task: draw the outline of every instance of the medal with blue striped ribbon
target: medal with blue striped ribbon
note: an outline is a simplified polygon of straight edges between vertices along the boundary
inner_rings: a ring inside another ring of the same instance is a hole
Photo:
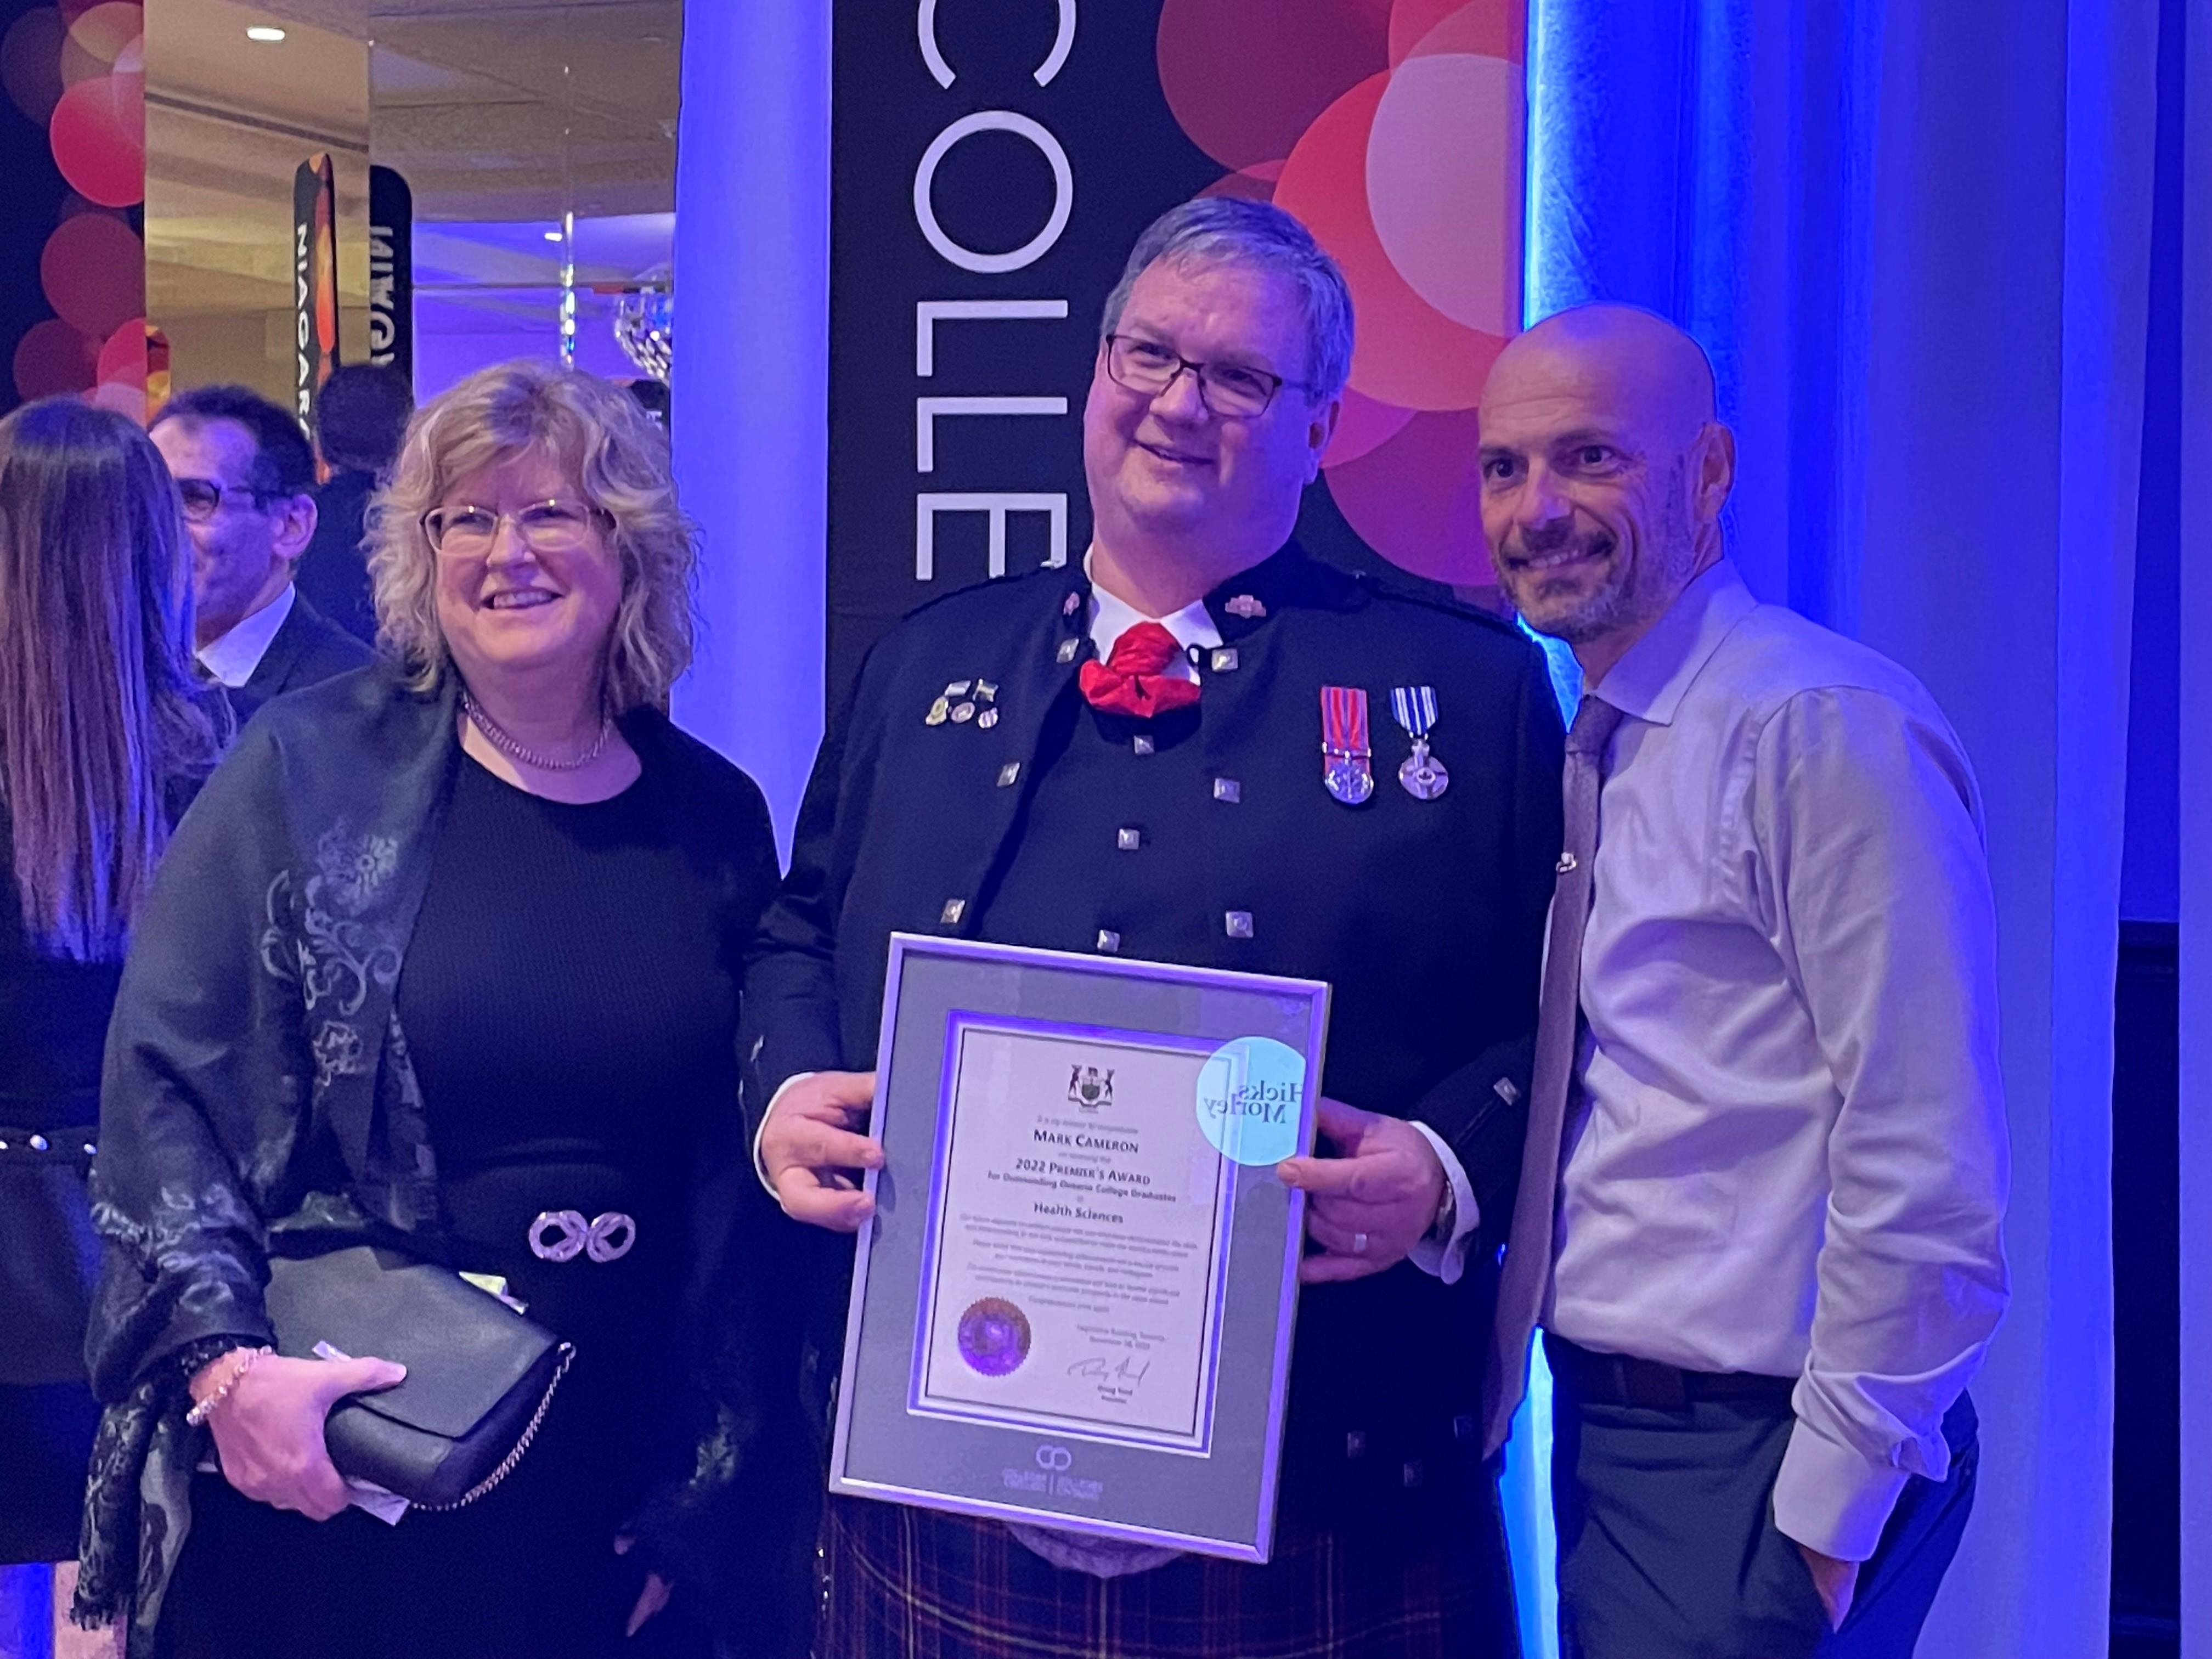
[[[1442,795],[1450,784],[1449,772],[1432,755],[1428,739],[1437,717],[1437,698],[1432,686],[1394,687],[1391,696],[1393,712],[1396,721],[1412,740],[1412,754],[1400,767],[1398,775],[1402,787],[1417,799],[1431,802]]]

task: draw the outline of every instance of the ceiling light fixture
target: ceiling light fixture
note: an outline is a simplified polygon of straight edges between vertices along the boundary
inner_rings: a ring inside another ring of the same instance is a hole
[[[250,40],[264,43],[281,42],[288,37],[283,28],[270,26],[249,26],[246,30],[246,34]]]
[[[543,233],[544,238],[547,242],[558,243],[563,240],[563,233],[558,229],[548,229]]]

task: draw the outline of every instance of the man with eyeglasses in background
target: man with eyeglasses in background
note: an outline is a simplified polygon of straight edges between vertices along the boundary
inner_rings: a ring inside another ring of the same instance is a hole
[[[1498,1495],[1479,1425],[1484,1338],[1518,1161],[1524,1088],[1504,1050],[1534,1029],[1540,941],[1559,846],[1561,726],[1541,653],[1507,623],[1323,565],[1291,540],[1301,501],[1334,430],[1352,351],[1352,301],[1339,267],[1293,217],[1270,204],[1221,197],[1175,208],[1141,235],[1106,307],[1083,424],[1094,538],[1080,569],[1050,568],[967,589],[921,609],[876,645],[822,750],[796,830],[792,872],[767,919],[745,992],[746,1100],[763,1176],[792,1217],[848,1232],[871,1212],[848,1172],[883,1162],[865,1127],[890,934],[896,931],[1327,980],[1334,995],[1316,1153],[1275,1168],[1310,1200],[1273,1559],[1258,1566],[843,1497],[830,1500],[818,1653],[854,1659],[1482,1659],[1516,1650]],[[823,1297],[830,1346],[844,1324],[836,1294]]]
[[[181,392],[161,406],[149,433],[177,482],[193,548],[197,654],[201,664],[225,689],[241,722],[271,698],[374,661],[374,651],[319,614],[294,587],[295,565],[313,538],[318,520],[313,454],[295,419],[277,405],[240,385],[215,385]]]

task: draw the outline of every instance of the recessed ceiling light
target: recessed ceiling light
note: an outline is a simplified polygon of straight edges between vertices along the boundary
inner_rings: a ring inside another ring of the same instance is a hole
[[[281,42],[288,37],[283,28],[270,26],[250,26],[245,31],[249,40],[265,43]]]
[[[544,239],[550,242],[560,242],[562,239],[563,233],[558,229],[550,229],[543,232]]]

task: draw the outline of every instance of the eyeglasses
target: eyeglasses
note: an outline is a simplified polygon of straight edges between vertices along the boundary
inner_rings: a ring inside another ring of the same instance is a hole
[[[587,503],[554,499],[530,504],[506,514],[471,504],[434,507],[423,514],[421,522],[434,552],[455,556],[479,556],[490,552],[501,521],[513,523],[518,540],[532,551],[557,552],[577,550],[611,522],[611,515]]]
[[[227,496],[238,495],[259,507],[291,492],[265,492],[242,485],[229,485],[218,481],[194,477],[179,477],[175,480],[185,518],[191,522],[205,522],[213,519],[221,509]]]
[[[1194,375],[1203,405],[1217,416],[1251,420],[1264,413],[1279,391],[1285,385],[1306,386],[1258,368],[1229,362],[1196,363],[1154,342],[1116,333],[1107,337],[1109,374],[1119,385],[1153,398],[1167,392],[1185,370]]]

